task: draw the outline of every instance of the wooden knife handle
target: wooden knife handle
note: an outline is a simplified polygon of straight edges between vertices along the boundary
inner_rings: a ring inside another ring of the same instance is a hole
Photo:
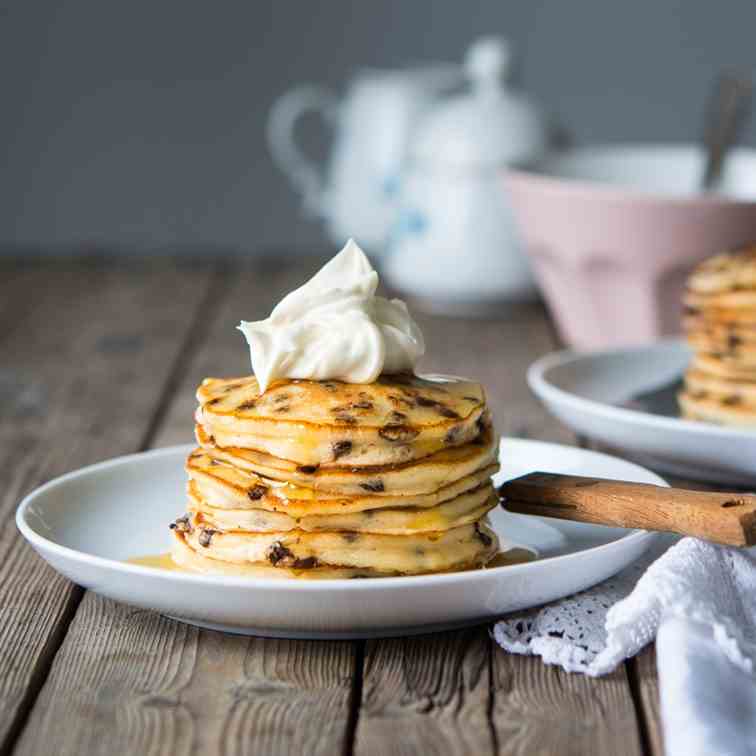
[[[756,495],[748,494],[692,491],[637,483],[541,472],[536,472],[507,482],[498,489],[503,506],[513,512],[620,527],[672,532],[733,546],[748,546],[756,544]]]

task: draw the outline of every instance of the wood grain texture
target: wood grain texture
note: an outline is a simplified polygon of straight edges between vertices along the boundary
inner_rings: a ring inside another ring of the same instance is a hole
[[[653,756],[664,756],[663,734],[660,713],[659,690],[655,649],[651,644],[628,663],[631,670],[631,679],[634,686],[641,713],[643,734],[649,753]]]
[[[492,675],[493,700],[492,719],[495,729],[499,754],[526,756],[533,754],[561,756],[585,756],[589,754],[606,754],[635,756],[642,753],[637,720],[624,668],[602,678],[594,679],[577,674],[569,674],[556,667],[544,665],[539,657],[522,657],[495,652],[493,656]]]
[[[490,754],[494,752],[494,741],[488,720],[489,695],[490,645],[486,628],[480,627],[457,632],[371,642],[367,643],[362,702],[357,728],[354,753],[358,756],[433,754]]]
[[[87,592],[79,608],[19,743],[19,754],[43,754],[47,743],[54,741],[62,754],[241,754],[340,753],[346,748],[356,659],[354,644],[250,639],[195,629],[148,612],[137,611]],[[195,386],[207,375],[241,375],[249,372],[249,357],[243,337],[235,329],[240,319],[264,318],[281,295],[308,274],[308,265],[288,266],[265,263],[226,269],[210,295],[215,305],[206,309],[194,335],[194,346],[154,431],[153,445],[186,442],[192,438]],[[60,722],[67,722],[66,733],[60,732]],[[97,722],[97,735],[92,734],[92,720]]]
[[[0,508],[3,523],[0,538],[0,748],[7,748],[22,722],[27,707],[46,674],[80,592],[36,557],[17,532],[11,516],[21,497],[37,485],[60,473],[110,456],[135,451],[143,445],[171,368],[182,348],[211,275],[210,268],[185,269],[166,261],[155,265],[118,267],[83,264],[12,269],[4,266],[0,275],[0,298],[3,313],[0,330],[0,467],[4,472]]]
[[[351,644],[285,641],[249,638],[199,630],[146,611],[137,610],[88,593],[56,660],[52,675],[34,709],[34,717],[18,744],[16,754],[98,755],[125,754],[179,756],[194,754],[334,754],[344,748],[353,665]]]

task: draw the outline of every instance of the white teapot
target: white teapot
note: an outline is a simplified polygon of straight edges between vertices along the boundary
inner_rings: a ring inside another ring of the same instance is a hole
[[[506,166],[539,160],[548,150],[551,130],[545,116],[528,98],[504,85],[511,57],[506,41],[494,37],[478,40],[468,51],[465,68],[470,90],[444,101],[429,112],[418,125],[408,152],[408,158],[399,189],[399,217],[391,238],[384,274],[388,282],[426,309],[463,314],[478,314],[505,300],[535,298],[536,288],[529,264],[521,248],[506,197],[502,173]]]
[[[331,240],[339,244],[353,235],[373,255],[382,255],[396,214],[395,191],[411,128],[437,98],[463,82],[463,73],[460,66],[438,64],[407,70],[363,70],[354,77],[343,100],[324,87],[309,85],[299,86],[287,92],[274,103],[269,116],[267,136],[273,158],[303,198],[304,209],[311,215],[322,217]],[[334,146],[327,167],[319,166],[307,158],[297,144],[294,132],[301,115],[312,111],[320,113],[335,130]]]

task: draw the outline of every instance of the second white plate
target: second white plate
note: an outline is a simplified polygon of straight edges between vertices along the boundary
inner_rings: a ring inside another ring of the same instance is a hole
[[[528,373],[529,386],[554,415],[576,432],[605,444],[651,467],[683,477],[743,486],[756,486],[756,429],[752,430],[684,420],[676,416],[674,392],[691,357],[688,347],[680,341],[669,341],[646,347],[588,353],[565,351],[549,354],[532,365]],[[644,396],[643,402],[633,401]]]

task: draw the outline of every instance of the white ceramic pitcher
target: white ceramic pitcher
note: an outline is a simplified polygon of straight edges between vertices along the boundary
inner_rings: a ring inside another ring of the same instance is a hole
[[[467,86],[461,94],[442,100],[418,123],[409,146],[397,200],[400,209],[383,272],[387,281],[422,308],[443,312],[475,315],[497,309],[501,301],[535,298],[536,286],[527,257],[521,247],[503,183],[504,168],[539,160],[550,146],[552,126],[544,111],[527,96],[506,84],[512,50],[504,39],[493,37],[479,39],[469,48],[465,63]]]
[[[364,70],[357,73],[350,83],[345,97],[341,100],[330,90],[316,85],[298,86],[282,95],[274,104],[270,112],[267,132],[269,147],[276,162],[303,198],[304,209],[308,214],[322,217],[329,235],[335,244],[342,244],[345,238],[353,236],[374,255],[382,254],[395,219],[397,182],[411,130],[418,119],[439,98],[463,81],[461,66],[439,64],[403,70]],[[306,157],[297,143],[294,131],[301,116],[312,111],[320,114],[334,129],[334,142],[327,166],[321,166]]]

